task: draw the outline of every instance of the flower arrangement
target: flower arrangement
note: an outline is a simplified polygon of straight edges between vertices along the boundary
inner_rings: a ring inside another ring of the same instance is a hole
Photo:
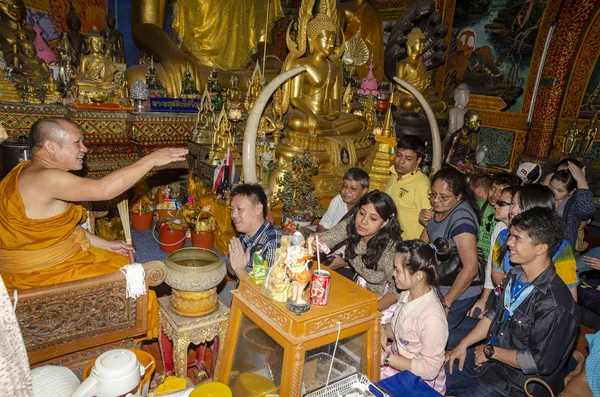
[[[202,207],[199,204],[193,197],[189,197],[187,203],[182,208],[179,213],[190,226],[191,230],[197,233],[204,232],[202,233],[213,232],[217,229],[217,225],[213,215],[210,211],[211,209],[210,205]]]
[[[473,163],[468,160],[461,160],[457,162],[455,166],[457,170],[464,174],[475,174],[479,173],[483,174],[486,173],[486,170]]]
[[[132,203],[129,209],[131,213],[140,215],[144,213],[150,212],[154,210],[154,207],[151,198],[151,193],[147,183],[145,179],[142,179],[135,185]]]
[[[279,193],[279,198],[283,203],[282,213],[288,218],[295,220],[311,221],[324,215],[324,211],[319,202],[319,198],[313,195],[314,186],[313,177],[318,174],[318,163],[313,159],[308,151],[305,151],[301,157],[294,155],[292,159],[292,171],[286,171],[278,182],[283,187]]]

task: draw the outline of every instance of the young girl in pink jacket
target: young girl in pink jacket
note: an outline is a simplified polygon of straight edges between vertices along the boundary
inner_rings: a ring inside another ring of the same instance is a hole
[[[396,246],[394,278],[396,287],[402,291],[390,324],[383,325],[382,340],[382,356],[381,379],[389,377],[400,371],[408,370],[420,377],[434,389],[444,396],[446,376],[444,370],[444,360],[445,348],[448,336],[448,326],[445,311],[441,303],[443,299],[439,290],[438,259],[443,260],[450,252],[450,246],[444,238],[438,238],[431,245],[419,240],[402,241]]]

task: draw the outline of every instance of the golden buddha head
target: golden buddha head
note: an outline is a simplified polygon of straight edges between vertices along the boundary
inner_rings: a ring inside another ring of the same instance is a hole
[[[336,34],[337,28],[334,22],[323,9],[325,6],[326,2],[322,1],[318,14],[308,22],[306,29],[309,47],[309,51],[312,53],[316,50],[322,52],[328,56],[333,53],[337,36]]]
[[[425,36],[422,32],[420,28],[416,27],[415,26],[407,36],[407,51],[409,55],[414,55],[416,56],[422,54],[423,50],[424,50]]]
[[[103,54],[104,50],[104,38],[98,33],[94,30],[87,36],[86,41],[87,47],[89,48],[90,54]]]
[[[467,128],[468,130],[472,132],[476,132],[480,129],[481,123],[480,115],[478,111],[471,109],[465,113],[464,120],[464,124]]]
[[[0,0],[0,16],[2,20],[6,19],[13,22],[21,22],[25,17],[25,6],[21,0]]]
[[[35,57],[37,53],[35,47],[32,42],[31,42],[24,40],[18,40],[17,45],[19,52],[20,53],[29,58],[33,58]]]

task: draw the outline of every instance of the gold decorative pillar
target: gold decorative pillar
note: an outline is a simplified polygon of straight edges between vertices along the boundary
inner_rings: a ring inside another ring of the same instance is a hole
[[[529,70],[529,79],[535,79],[538,69],[543,66],[542,79],[555,79],[555,85],[540,85],[534,108],[531,126],[528,135],[525,156],[528,160],[540,162],[546,160],[550,153],[553,137],[558,121],[559,113],[568,85],[571,67],[580,47],[579,43],[599,0],[549,0],[547,5],[534,50],[533,59],[538,60]],[[550,23],[557,19],[557,25],[552,38],[545,65],[539,65]],[[524,95],[522,113],[528,113],[533,93],[533,84],[528,84],[527,89]]]

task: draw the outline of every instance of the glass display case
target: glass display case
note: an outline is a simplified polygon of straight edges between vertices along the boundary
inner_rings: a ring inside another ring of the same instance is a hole
[[[298,315],[287,310],[285,304],[272,301],[261,294],[260,287],[245,280],[241,281],[239,288],[235,291],[230,313],[226,341],[220,361],[218,380],[230,386],[234,397],[265,396],[271,394],[283,396],[300,396],[324,386],[329,379],[329,384],[354,373],[363,373],[375,382],[379,379],[380,346],[380,314],[377,310],[377,296],[332,271],[331,288],[328,305],[321,307],[312,306],[308,312]]]

